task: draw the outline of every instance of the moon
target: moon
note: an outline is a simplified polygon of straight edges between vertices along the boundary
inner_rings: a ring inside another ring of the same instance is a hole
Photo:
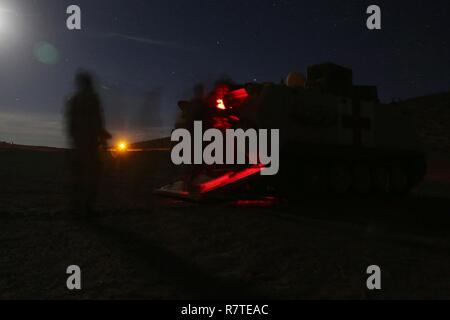
[[[4,9],[0,8],[0,32],[2,32],[4,23]]]
[[[9,10],[2,8],[0,8],[0,34],[3,34],[5,32],[6,24],[7,15],[9,12]]]
[[[0,35],[6,34],[11,32],[12,26],[11,16],[16,13],[12,10],[0,7]]]

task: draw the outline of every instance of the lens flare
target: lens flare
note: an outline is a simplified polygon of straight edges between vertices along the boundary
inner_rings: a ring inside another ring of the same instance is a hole
[[[35,45],[34,50],[34,55],[37,60],[42,63],[48,65],[52,65],[56,64],[59,60],[60,57],[59,52],[53,44],[46,42],[40,42]]]

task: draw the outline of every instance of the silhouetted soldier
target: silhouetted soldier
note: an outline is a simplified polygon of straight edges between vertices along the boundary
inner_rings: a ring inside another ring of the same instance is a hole
[[[102,109],[100,99],[95,91],[93,77],[87,72],[79,72],[76,76],[75,81],[76,91],[74,95],[68,100],[66,108],[66,123],[68,134],[72,147],[70,163],[72,184],[73,188],[73,209],[92,214],[93,205],[96,200],[100,177],[101,165],[99,148],[102,146],[106,147],[107,141],[111,136],[104,128],[104,122]]]

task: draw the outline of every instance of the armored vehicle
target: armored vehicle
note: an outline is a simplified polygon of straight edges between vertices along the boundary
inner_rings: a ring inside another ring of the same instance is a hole
[[[395,104],[380,104],[376,87],[353,85],[353,70],[331,63],[309,66],[306,78],[294,72],[280,84],[271,83],[239,85],[221,83],[208,97],[178,104],[184,113],[178,125],[188,127],[193,120],[209,120],[210,126],[222,129],[230,127],[280,129],[280,172],[278,176],[266,179],[266,184],[290,194],[307,193],[349,193],[368,194],[372,193],[401,194],[409,191],[423,180],[426,170],[426,157],[421,148],[409,117]],[[231,179],[249,168],[234,168],[222,166],[216,174],[201,174],[200,185],[219,179],[223,184],[214,184],[214,191],[237,184],[258,174],[243,175],[243,179]],[[160,192],[180,194],[178,189],[186,188],[179,184],[163,187]],[[184,190],[184,195],[193,194]]]

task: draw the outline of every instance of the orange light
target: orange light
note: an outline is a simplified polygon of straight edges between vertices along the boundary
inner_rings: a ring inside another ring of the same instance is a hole
[[[226,108],[224,103],[223,100],[223,99],[217,99],[216,104],[217,108],[223,110],[227,109]]]
[[[117,143],[117,149],[119,152],[123,152],[127,151],[128,147],[128,145],[125,141],[121,141]]]

